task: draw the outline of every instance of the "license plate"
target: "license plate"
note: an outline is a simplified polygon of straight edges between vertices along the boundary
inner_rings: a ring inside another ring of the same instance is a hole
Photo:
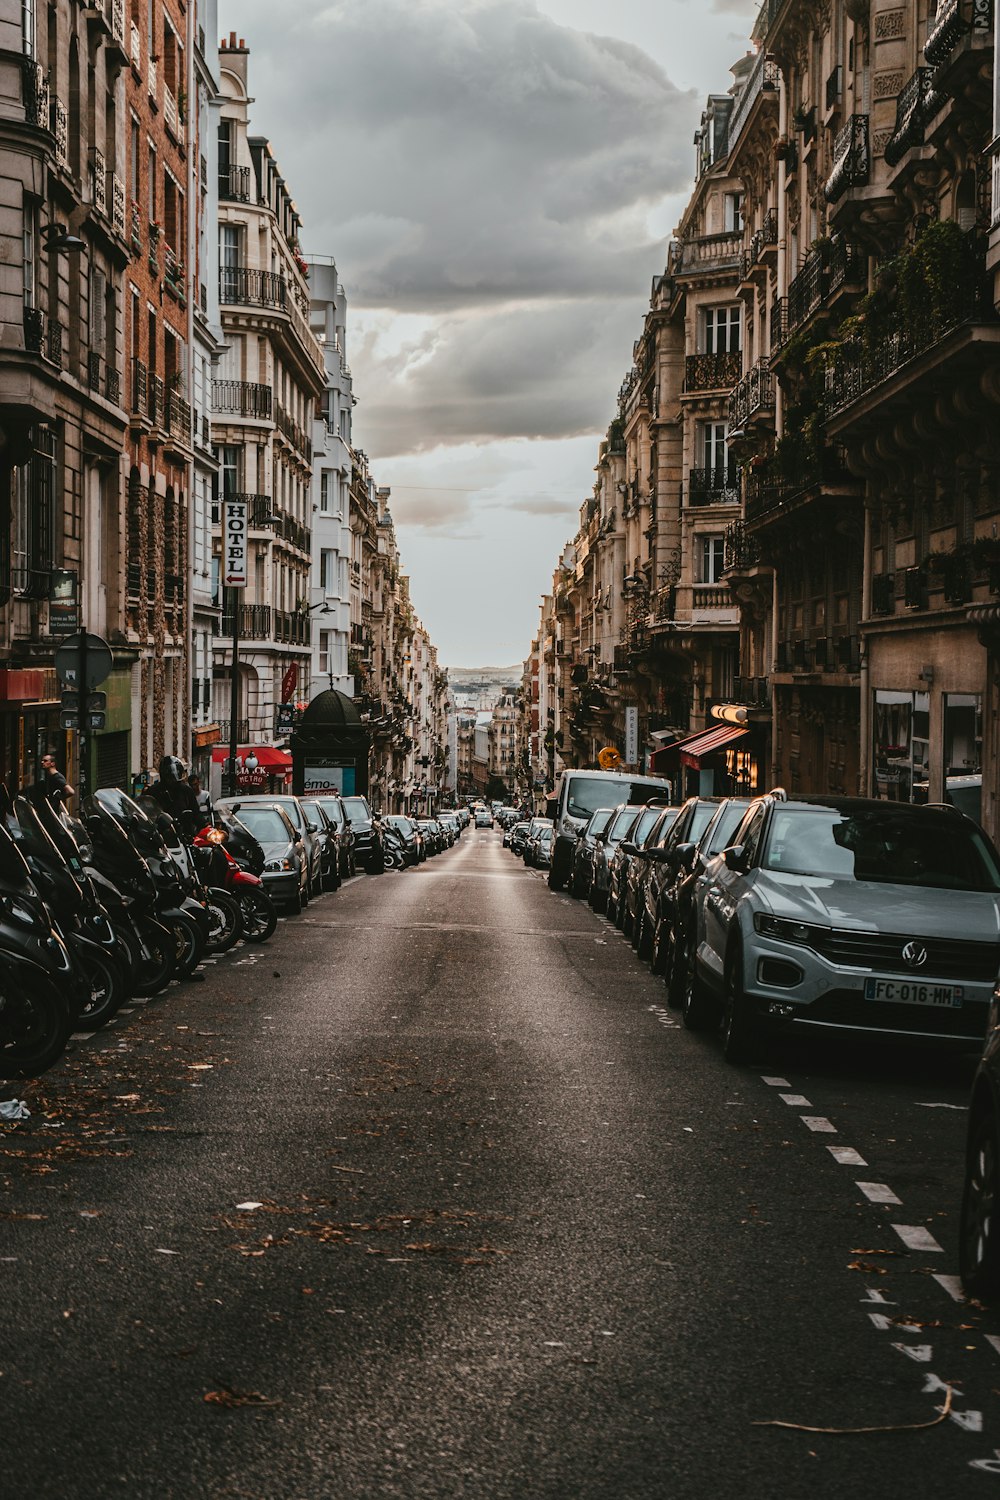
[[[866,999],[884,1002],[947,1008],[960,1008],[964,1001],[964,986],[960,986],[901,979],[882,979],[870,978],[865,981],[864,994]]]

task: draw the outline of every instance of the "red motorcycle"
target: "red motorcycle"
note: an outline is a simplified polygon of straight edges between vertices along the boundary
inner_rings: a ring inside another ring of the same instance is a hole
[[[230,836],[226,828],[209,825],[201,829],[193,839],[195,849],[210,852],[212,859],[211,884],[230,892],[238,903],[243,925],[243,938],[250,943],[263,943],[271,937],[276,928],[277,913],[272,901],[264,889],[262,879],[231,853],[227,846]]]

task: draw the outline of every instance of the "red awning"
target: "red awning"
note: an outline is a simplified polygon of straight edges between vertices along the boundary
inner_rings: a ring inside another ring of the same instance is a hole
[[[274,746],[243,746],[237,748],[237,761],[244,761],[252,752],[258,762],[258,768],[272,774],[281,774],[292,769],[292,758],[289,752]],[[223,763],[229,758],[229,748],[225,746],[218,746],[213,749],[212,758],[214,763]]]
[[[724,724],[689,738],[676,747],[680,749],[680,761],[684,765],[698,770],[705,758],[724,749],[750,732],[746,727]]]
[[[690,743],[701,738],[706,731],[698,730],[659,748],[650,755],[649,762],[649,771],[657,773],[666,772],[677,767],[679,763],[680,752]]]

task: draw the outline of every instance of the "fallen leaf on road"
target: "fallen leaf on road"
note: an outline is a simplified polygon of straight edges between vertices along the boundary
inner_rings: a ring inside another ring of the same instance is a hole
[[[888,1257],[900,1257],[905,1258],[909,1252],[896,1249],[853,1249],[849,1252],[854,1255]]]
[[[888,1268],[869,1262],[859,1261],[855,1261],[848,1264],[846,1269],[863,1272],[867,1274],[888,1275]]]
[[[777,1427],[790,1430],[822,1434],[863,1434],[916,1431],[934,1427],[946,1421],[951,1412],[953,1390],[949,1384],[944,1405],[939,1415],[929,1421],[910,1424],[896,1424],[884,1426],[848,1427],[826,1427],[812,1426],[779,1420],[754,1421],[752,1425]]]

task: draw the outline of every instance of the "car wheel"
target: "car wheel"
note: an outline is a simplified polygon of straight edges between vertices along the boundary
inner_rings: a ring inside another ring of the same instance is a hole
[[[597,913],[606,913],[607,909],[607,893],[597,890],[592,883],[589,894],[589,903],[592,909]]]
[[[626,901],[621,911],[621,916],[620,929],[625,937],[632,941],[633,923]]]
[[[727,955],[725,971],[725,985],[722,1022],[722,1045],[723,1055],[727,1061],[735,1064],[745,1062],[752,1047],[756,1029],[753,1016],[743,988],[743,963],[742,944],[737,940],[732,943]]]
[[[669,949],[668,940],[668,926],[662,915],[658,915],[654,929],[650,961],[652,972],[657,975],[665,974]]]
[[[970,1128],[969,1146],[962,1204],[959,1251],[961,1276],[964,1287],[971,1295],[989,1300],[1000,1294],[1000,1222],[997,1217],[1000,1182],[1000,1144],[996,1111],[991,1105],[975,1115]]]
[[[683,1021],[686,1028],[696,1032],[709,1030],[718,1023],[718,1007],[713,997],[698,976],[695,956],[685,954],[683,950],[678,950],[675,963],[682,966],[683,986]]]

